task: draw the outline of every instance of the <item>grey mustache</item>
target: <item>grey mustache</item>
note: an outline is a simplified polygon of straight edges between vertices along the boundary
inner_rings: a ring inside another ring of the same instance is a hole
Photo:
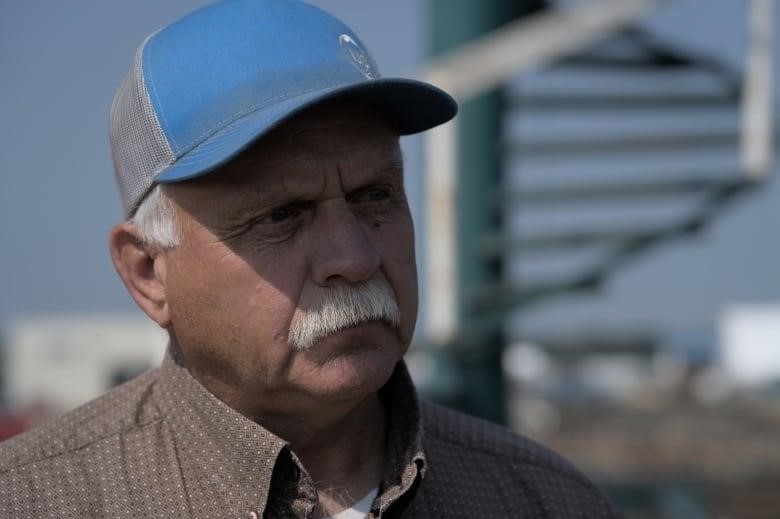
[[[359,283],[339,285],[325,291],[321,299],[313,309],[297,309],[292,319],[288,337],[288,341],[295,351],[301,352],[309,349],[319,340],[338,331],[370,321],[383,321],[397,328],[400,323],[400,310],[392,290],[387,282],[382,278],[373,278]]]

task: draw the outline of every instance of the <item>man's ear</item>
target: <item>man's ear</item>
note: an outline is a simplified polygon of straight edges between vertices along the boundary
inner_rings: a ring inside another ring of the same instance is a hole
[[[165,281],[165,255],[152,250],[142,242],[138,228],[133,224],[126,222],[113,227],[109,236],[109,245],[111,257],[116,270],[131,296],[142,310],[161,327],[168,328],[171,323],[170,312],[166,296]]]

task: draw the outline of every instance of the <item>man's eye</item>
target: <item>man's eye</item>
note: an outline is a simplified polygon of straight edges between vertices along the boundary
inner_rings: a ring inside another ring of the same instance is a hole
[[[380,202],[387,200],[391,197],[391,193],[389,189],[376,187],[376,188],[366,189],[354,194],[349,200],[353,203]]]
[[[300,209],[290,206],[273,209],[269,215],[269,217],[272,223],[279,223],[291,218],[298,216],[300,213]]]
[[[374,189],[367,192],[365,196],[370,201],[379,201],[387,199],[389,197],[389,193],[385,190],[379,189]]]

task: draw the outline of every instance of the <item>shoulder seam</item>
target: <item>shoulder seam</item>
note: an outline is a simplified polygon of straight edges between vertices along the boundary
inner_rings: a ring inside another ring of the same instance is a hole
[[[593,484],[587,481],[583,481],[583,477],[559,467],[551,464],[544,464],[526,458],[517,460],[520,464],[529,465],[557,473],[576,483],[593,494],[598,496],[598,492],[594,491]],[[505,461],[505,458],[496,453],[489,450],[481,449],[478,445],[459,439],[448,437],[437,431],[432,429],[425,429],[425,433],[434,436],[443,441],[471,449],[479,449],[481,453],[485,454],[498,460]]]
[[[525,459],[518,462],[522,465],[530,465],[556,474],[574,483],[581,488],[593,499],[609,511],[613,507],[596,485],[583,476],[552,465],[539,463],[528,459]],[[432,436],[436,436],[438,439],[448,443],[457,445],[468,448],[475,448],[473,444],[444,436],[440,433],[435,431],[430,431]],[[498,454],[488,450],[479,451],[502,462],[507,459],[498,455]]]
[[[87,442],[68,449],[64,449],[52,454],[42,456],[27,460],[22,463],[11,465],[4,469],[0,470],[0,474],[6,473],[12,470],[23,468],[32,464],[70,454],[89,447],[97,443],[113,437],[121,435],[126,433],[134,428],[139,430],[162,421],[166,418],[163,415],[144,423],[127,427],[93,439]]]
[[[127,433],[134,429],[139,430],[166,419],[166,413],[158,412],[155,416],[149,417],[147,421],[121,420],[117,423],[118,429],[107,431],[92,438],[69,446],[65,445],[48,453],[39,447],[31,457],[19,460],[15,463],[11,460],[10,464],[4,467],[0,464],[0,474],[25,467],[32,464],[70,454],[89,447],[101,441]],[[141,387],[141,400],[150,396],[157,383],[156,377],[145,387]],[[149,376],[158,370],[150,370],[136,379],[137,382],[143,377]],[[110,391],[92,401],[93,403],[106,398]],[[56,420],[40,427],[54,427]],[[135,412],[131,416],[139,417]]]

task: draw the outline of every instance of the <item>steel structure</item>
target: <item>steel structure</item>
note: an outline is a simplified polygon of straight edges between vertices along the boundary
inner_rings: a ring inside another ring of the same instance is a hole
[[[680,50],[637,28],[637,22],[662,0],[595,0],[560,9],[541,1],[492,0],[483,2],[432,0],[432,61],[421,77],[452,92],[463,106],[458,119],[436,130],[426,139],[427,201],[426,345],[452,372],[440,397],[466,410],[497,421],[504,420],[501,363],[505,320],[510,312],[560,294],[597,289],[618,269],[661,244],[702,232],[726,204],[761,183],[771,169],[772,146],[771,19],[772,0],[752,0],[749,54],[745,74],[737,73],[715,59]],[[518,156],[524,161],[568,161],[572,168],[620,157],[625,161],[648,154],[671,157],[699,150],[742,156],[731,166],[696,168],[682,159],[660,171],[628,171],[608,179],[581,175],[577,182],[535,183],[532,169],[522,165],[520,188],[507,181],[508,163]],[[639,217],[624,224],[595,227],[576,220],[563,230],[513,230],[509,224],[515,215],[576,205],[602,209],[610,206],[664,198],[684,198],[689,206],[672,221],[656,222]],[[575,271],[540,280],[525,279],[518,284],[507,275],[506,267],[536,253],[574,254],[583,247],[601,247],[596,259]],[[586,135],[514,134],[507,130],[513,120],[546,119],[563,114],[573,126],[594,119],[613,121],[615,128],[630,120],[632,131],[589,131]],[[742,120],[733,126],[685,128],[676,123],[676,115],[688,111],[739,112]],[[522,91],[512,86],[539,70],[563,70],[579,79],[563,89]],[[643,88],[625,88],[613,93],[581,88],[579,81],[614,73],[635,77]],[[712,87],[703,91],[675,91],[664,81],[649,80],[671,74],[696,74]],[[642,112],[668,116],[668,127],[644,129]]]

